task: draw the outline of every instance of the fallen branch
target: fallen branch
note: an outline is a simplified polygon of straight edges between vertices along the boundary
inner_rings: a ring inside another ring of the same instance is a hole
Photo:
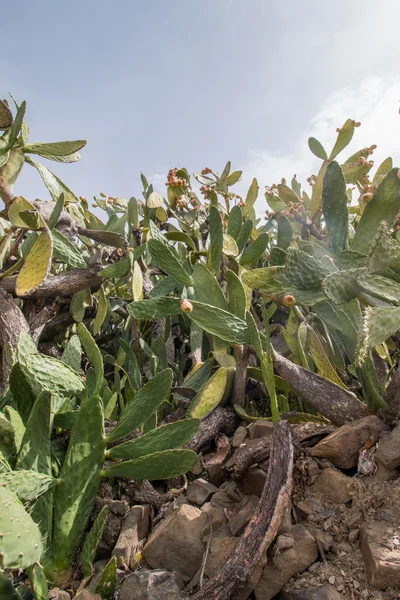
[[[231,458],[227,461],[222,470],[225,477],[234,479],[235,480],[240,480],[251,466],[268,458],[270,454],[272,440],[271,436],[252,440],[247,440],[236,450]]]
[[[29,333],[29,326],[21,310],[15,303],[12,297],[0,289],[0,347],[2,355],[2,362],[0,376],[0,391],[4,390],[6,386],[9,372],[11,366],[8,354],[7,347],[11,348],[15,352],[20,335],[22,331]]]
[[[368,414],[368,407],[358,399],[354,394],[325,378],[317,374],[295,364],[281,355],[275,352],[274,355],[274,366],[276,371],[301,397],[304,401],[333,423],[340,426],[361,418]]]
[[[235,411],[220,407],[217,407],[211,414],[201,421],[199,430],[189,443],[187,445],[188,448],[197,452],[204,446],[215,439],[219,434],[223,433],[229,436],[233,434],[238,423],[239,419]]]
[[[291,493],[293,464],[293,449],[290,426],[287,421],[281,420],[275,425],[267,480],[263,490],[258,509],[248,525],[232,557],[223,567],[216,576],[209,581],[198,593],[192,596],[192,600],[229,600],[238,589],[244,586],[256,565],[263,556],[275,537],[284,512],[289,502]]]
[[[102,278],[98,276],[98,271],[101,267],[96,268],[91,268],[75,270],[71,270],[59,275],[48,277],[41,283],[40,287],[28,296],[30,298],[45,298],[61,296],[69,296],[88,287],[93,288],[100,286],[102,282]],[[16,276],[13,276],[0,280],[0,289],[16,297]]]

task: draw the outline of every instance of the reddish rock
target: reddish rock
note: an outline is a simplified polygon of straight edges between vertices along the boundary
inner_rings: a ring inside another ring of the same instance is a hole
[[[142,540],[148,535],[150,526],[149,511],[149,506],[142,506],[138,505],[131,508],[122,526],[121,532],[119,536],[116,544],[112,553],[117,559],[117,565],[120,567],[124,566],[129,567],[132,556],[136,553]]]
[[[160,523],[156,530],[152,533],[143,550],[143,555],[148,565],[153,569],[160,568],[170,571],[176,571],[187,577],[192,578],[200,566],[205,548],[202,539],[202,533],[208,521],[207,516],[198,508],[188,505],[184,505],[166,520]]]
[[[250,440],[266,437],[270,437],[273,433],[274,425],[272,421],[268,421],[260,419],[253,422],[246,427]]]
[[[320,494],[324,500],[329,501],[335,504],[350,502],[351,497],[348,491],[348,485],[351,481],[351,478],[334,469],[328,468],[323,470],[314,483],[309,489],[310,492]]]
[[[348,469],[357,466],[358,460],[359,452],[368,440],[374,443],[378,440],[383,432],[388,431],[388,427],[379,419],[375,416],[371,415],[344,425],[318,443],[316,446],[310,449],[310,454],[315,457],[320,457],[328,459],[337,467],[343,469]]]

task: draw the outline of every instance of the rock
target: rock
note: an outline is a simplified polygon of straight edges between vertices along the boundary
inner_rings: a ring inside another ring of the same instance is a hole
[[[142,506],[138,505],[130,508],[129,512],[122,526],[121,532],[119,536],[116,544],[112,553],[117,559],[117,565],[120,567],[129,567],[131,559],[138,550],[140,546],[140,542],[148,535],[150,527],[149,512],[149,506]]]
[[[337,591],[333,585],[327,583],[319,587],[306,588],[298,591],[282,592],[277,596],[277,600],[341,600],[342,598],[341,594]]]
[[[208,478],[209,482],[217,487],[221,485],[223,481],[222,472],[222,467],[225,462],[229,456],[231,451],[229,438],[224,435],[220,435],[217,440],[216,445],[218,450],[206,461],[206,465],[208,473]]]
[[[114,547],[121,531],[122,525],[129,511],[129,505],[127,501],[123,500],[116,500],[108,498],[102,498],[98,497],[96,500],[96,515],[106,504],[109,508],[109,512],[106,525],[103,534],[102,539],[110,549]]]
[[[317,558],[318,554],[317,545],[313,536],[302,526],[297,524],[292,526],[292,530],[291,535],[294,540],[293,546],[283,551],[274,557],[274,561],[269,563],[264,567],[260,578],[254,589],[254,592],[256,600],[271,600],[282,588],[292,576],[307,569]]]
[[[323,511],[323,507],[320,497],[309,496],[296,504],[296,509],[298,512],[300,517],[304,518],[321,512]]]
[[[318,541],[320,542],[324,550],[327,552],[332,548],[334,543],[334,539],[332,535],[315,527],[308,526],[309,533]]]
[[[340,553],[345,552],[343,553],[349,554],[352,552],[352,548],[350,544],[348,542],[342,541],[344,542],[340,542],[337,547],[338,552]]]
[[[125,579],[122,584],[119,591],[119,600],[183,600],[184,596],[177,582],[180,578],[175,573],[162,570],[143,570],[129,574]]]
[[[378,511],[377,516],[378,520],[387,522],[388,523],[399,526],[400,524],[400,517],[394,513],[389,509],[385,508],[383,508]]]
[[[351,478],[334,469],[328,468],[323,470],[316,480],[314,484],[310,486],[309,491],[313,493],[321,494],[324,500],[330,501],[335,504],[350,502],[351,498],[346,486],[351,482]]]
[[[218,491],[217,487],[203,479],[200,478],[190,483],[187,489],[186,496],[189,501],[199,506],[201,506],[210,499],[213,494]]]
[[[244,476],[241,480],[239,485],[241,491],[245,494],[254,494],[258,496],[261,496],[267,477],[266,472],[258,467],[251,467]]]
[[[384,466],[390,469],[393,469],[400,466],[400,427],[396,427],[379,445],[377,450],[375,456]]]
[[[289,503],[284,512],[279,526],[277,531],[277,535],[281,535],[292,532],[291,531],[292,525],[291,515],[292,509],[292,504],[290,499]]]
[[[208,521],[207,516],[198,508],[188,505],[183,505],[168,519],[160,523],[159,527],[153,532],[144,547],[143,555],[148,565],[152,568],[163,568],[169,571],[177,571],[190,579],[194,576],[201,563],[204,550],[204,545],[202,541],[202,532]]]
[[[235,432],[232,441],[232,445],[235,449],[236,448],[240,447],[243,442],[247,439],[248,433],[247,428],[242,426],[239,426]]]
[[[375,463],[375,472],[370,476],[364,477],[363,480],[364,483],[370,483],[388,481],[398,477],[398,473],[397,469],[393,468],[387,468],[375,455],[374,465]]]
[[[100,595],[98,594],[93,594],[84,588],[82,591],[77,594],[74,598],[74,600],[102,600]]]
[[[217,573],[233,554],[237,545],[240,541],[240,538],[226,536],[228,537],[220,537],[212,538],[210,543],[208,555],[205,568],[205,573],[209,580],[217,574]]]
[[[243,493],[238,489],[236,483],[233,481],[229,481],[222,484],[216,493],[212,495],[211,501],[213,505],[218,506],[222,508],[227,508],[231,509],[235,507],[237,503],[241,501],[243,497]]]
[[[203,472],[204,468],[204,464],[203,457],[201,453],[199,453],[196,461],[195,464],[191,467],[190,472],[196,476],[200,475]]]
[[[217,530],[220,527],[227,523],[227,519],[224,511],[222,508],[215,506],[209,501],[202,506],[201,511],[210,516],[213,531]],[[204,531],[204,533],[209,533],[209,522]]]
[[[168,518],[183,505],[188,505],[189,503],[187,499],[184,495],[180,495],[171,502],[170,503],[164,514],[164,519]]]
[[[49,591],[49,600],[71,600],[70,594],[67,592],[58,588],[51,588]]]
[[[234,515],[233,515],[229,521],[229,526],[233,535],[236,536],[240,536],[243,532],[247,524],[250,520],[254,514],[256,509],[251,502],[248,502],[243,508]]]
[[[251,440],[254,439],[272,436],[274,427],[273,421],[259,420],[255,421],[248,425],[246,429],[247,429],[248,435]]]
[[[382,522],[374,521],[361,527],[360,536],[360,545],[366,568],[367,578],[369,584],[373,587],[379,589],[385,589],[389,586],[396,587],[400,584],[400,546],[394,543],[399,538],[396,538],[382,527]]]
[[[370,440],[375,443],[384,431],[388,431],[388,427],[379,419],[375,415],[370,415],[342,426],[310,449],[311,456],[329,459],[337,468],[347,469],[357,466],[359,452],[366,442]]]

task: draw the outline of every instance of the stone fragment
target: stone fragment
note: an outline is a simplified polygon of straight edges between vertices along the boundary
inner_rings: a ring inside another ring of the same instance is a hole
[[[201,506],[210,499],[213,494],[218,491],[217,487],[203,479],[200,478],[190,483],[187,489],[186,496],[189,501],[194,504]]]
[[[236,429],[232,441],[232,445],[235,449],[236,448],[240,447],[243,442],[244,444],[244,442],[248,436],[248,432],[246,427],[240,426]]]
[[[273,433],[274,425],[272,421],[267,421],[262,419],[255,421],[248,425],[246,429],[247,429],[248,435],[251,440],[266,437],[270,437]]]
[[[138,505],[130,508],[129,512],[122,526],[121,532],[119,536],[116,544],[112,553],[117,559],[117,563],[118,567],[129,567],[131,559],[138,550],[143,539],[148,535],[150,526],[149,511],[149,506],[142,506]]]
[[[83,588],[74,598],[74,600],[102,600],[100,595],[98,594],[93,594],[87,590]]]
[[[292,530],[291,535],[294,540],[293,546],[274,556],[273,562],[269,561],[263,569],[261,576],[257,584],[255,585],[254,592],[256,600],[271,600],[282,588],[292,576],[305,570],[317,559],[318,554],[317,545],[313,536],[302,526],[297,524],[292,526]]]
[[[183,505],[168,519],[160,523],[159,527],[151,534],[143,550],[143,555],[147,563],[151,568],[158,569],[162,568],[168,571],[177,571],[186,577],[193,578],[201,563],[205,547],[202,541],[202,533],[208,521],[207,516],[198,508],[188,505]]]
[[[292,508],[292,504],[290,499],[288,505],[286,508],[284,512],[279,526],[277,531],[277,535],[283,535],[291,532],[292,524],[291,516]]]
[[[296,509],[298,512],[300,517],[304,518],[312,515],[317,514],[323,511],[323,507],[320,497],[309,496],[296,504]]]
[[[387,529],[378,521],[374,521],[363,526],[360,532],[360,545],[366,568],[367,578],[369,584],[373,587],[379,589],[386,589],[389,585],[396,588],[400,583],[400,546],[396,544],[396,536],[392,533],[388,533]]]
[[[198,476],[203,472],[204,468],[204,464],[203,457],[201,453],[199,453],[197,459],[195,463],[191,468],[190,471],[193,475]]]
[[[241,501],[243,497],[243,493],[238,489],[236,483],[233,481],[228,481],[221,485],[217,492],[212,496],[211,501],[213,505],[218,506],[222,508],[227,508],[231,509],[235,507],[237,503]]]
[[[178,497],[171,501],[169,505],[164,514],[164,519],[168,518],[182,506],[185,504],[189,504],[188,500],[187,500],[186,496],[182,495],[178,496]]]
[[[332,535],[316,527],[309,526],[308,529],[309,533],[318,541],[320,542],[324,550],[327,552],[332,548],[334,543],[334,539]]]
[[[379,419],[375,415],[370,415],[342,426],[334,432],[319,442],[317,445],[310,449],[311,456],[329,459],[337,468],[347,469],[357,466],[359,453],[360,449],[364,446],[367,441],[376,442],[384,431],[388,431],[388,427]]]
[[[267,477],[266,472],[258,467],[251,467],[246,473],[241,480],[239,484],[240,490],[245,494],[254,494],[258,496],[261,496]]]
[[[313,493],[321,494],[323,500],[329,501],[335,504],[350,502],[351,497],[346,486],[350,483],[351,478],[334,469],[328,468],[323,470],[316,480],[314,484],[310,486],[309,491]]]
[[[233,515],[229,521],[229,526],[233,535],[236,536],[240,536],[243,532],[248,523],[254,514],[256,509],[251,502],[248,502],[243,508],[234,515]]]
[[[211,521],[212,528],[213,532],[227,523],[227,519],[224,511],[221,507],[215,506],[209,501],[202,506],[201,510],[210,517]],[[209,533],[209,521],[204,531],[204,533]]]
[[[390,434],[386,436],[384,440],[380,443],[376,452],[375,456],[383,465],[389,469],[393,469],[400,466],[400,427],[396,427]]]
[[[121,531],[122,525],[129,511],[129,503],[125,500],[116,500],[108,498],[104,498],[96,497],[96,513],[100,512],[101,508],[105,505],[109,506],[109,512],[106,525],[103,534],[102,539],[110,549],[114,547]]]
[[[319,587],[312,587],[294,591],[287,592],[283,591],[277,596],[277,600],[342,600],[341,594],[336,590],[334,586],[329,583],[327,583]]]
[[[208,473],[208,478],[209,482],[218,487],[222,484],[223,480],[222,473],[222,467],[225,462],[229,456],[231,451],[229,438],[224,435],[220,435],[217,440],[216,444],[217,450],[206,462],[206,466]]]
[[[179,580],[178,574],[162,570],[143,570],[129,574],[124,580],[119,591],[119,600],[183,600],[184,596],[178,584]]]

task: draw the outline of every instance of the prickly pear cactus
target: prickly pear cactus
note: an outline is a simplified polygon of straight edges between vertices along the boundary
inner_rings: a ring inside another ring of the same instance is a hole
[[[15,494],[6,488],[4,484],[0,486],[0,564],[2,569],[25,569],[42,559],[43,549],[42,537],[38,527],[27,512],[24,507]]]
[[[286,270],[287,276],[291,283],[302,290],[315,289],[320,289],[323,280],[328,273],[328,270],[319,262],[316,259],[305,252],[292,247],[289,247],[286,252]]]

